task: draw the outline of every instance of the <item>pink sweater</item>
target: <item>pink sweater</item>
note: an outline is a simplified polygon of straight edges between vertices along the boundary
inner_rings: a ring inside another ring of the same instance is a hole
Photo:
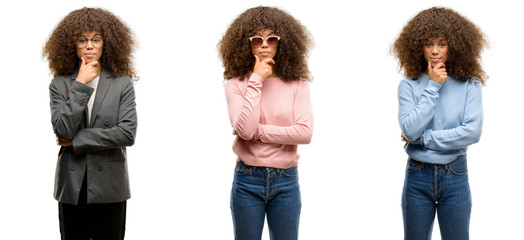
[[[313,117],[311,108],[308,81],[297,81],[285,82],[278,78],[270,78],[264,79],[256,74],[251,74],[249,80],[236,78],[228,80],[225,87],[230,122],[238,136],[233,145],[233,152],[247,165],[280,168],[289,168],[298,164],[297,144],[307,144],[311,141],[313,125]]]

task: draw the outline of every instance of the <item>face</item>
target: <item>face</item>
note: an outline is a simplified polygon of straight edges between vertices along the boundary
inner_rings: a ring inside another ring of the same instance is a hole
[[[431,67],[435,67],[436,64],[441,63],[445,63],[448,57],[448,43],[446,39],[441,37],[437,37],[437,38],[430,39],[425,42],[423,47],[424,51],[424,57],[426,61],[430,62],[431,66]]]
[[[256,33],[252,36],[251,45],[251,51],[254,56],[258,56],[261,61],[268,58],[274,58],[276,55],[278,47],[278,41],[275,37],[279,38],[273,31],[269,29],[265,29]],[[262,37],[263,39],[258,38],[256,37]],[[261,44],[260,42],[261,39]]]
[[[85,32],[81,34],[78,38],[76,42],[76,50],[78,58],[84,57],[86,64],[93,61],[97,61],[101,58],[103,49],[103,38],[101,34],[93,31],[94,32]]]

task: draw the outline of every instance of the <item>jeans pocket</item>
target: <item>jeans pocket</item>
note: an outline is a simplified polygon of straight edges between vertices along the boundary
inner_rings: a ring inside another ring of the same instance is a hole
[[[420,167],[418,163],[414,161],[410,160],[408,160],[406,168],[406,172],[409,173],[417,171]]]
[[[239,161],[240,162],[237,162],[235,169],[235,175],[239,176],[246,175],[250,173],[254,167],[247,166],[243,163]]]
[[[298,174],[298,166],[295,166],[290,168],[284,169],[280,169],[280,171],[284,176],[291,177],[296,177]]]
[[[461,158],[454,161],[449,164],[449,168],[452,173],[459,176],[463,176],[468,174],[467,161],[465,158]]]

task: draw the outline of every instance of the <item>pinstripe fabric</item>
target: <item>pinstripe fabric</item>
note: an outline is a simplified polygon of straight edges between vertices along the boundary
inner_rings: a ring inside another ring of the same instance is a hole
[[[65,140],[73,139],[73,147],[61,147],[58,156],[55,180],[54,196],[60,203],[77,204],[84,174],[87,173],[87,203],[105,203],[125,201],[130,198],[130,194],[126,155],[126,147],[134,144],[137,125],[136,105],[133,84],[127,76],[112,78],[109,73],[103,70],[101,74],[92,111],[91,122],[87,123],[87,103],[94,90],[75,80],[78,72],[68,76],[61,76],[52,80],[50,87],[51,122],[56,136]]]

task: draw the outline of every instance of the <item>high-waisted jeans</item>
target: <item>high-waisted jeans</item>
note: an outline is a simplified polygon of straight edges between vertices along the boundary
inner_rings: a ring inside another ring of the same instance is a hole
[[[466,154],[458,157],[452,162],[448,164],[430,164],[419,162],[410,158],[407,163],[405,180],[402,198],[402,206],[404,225],[404,232],[405,240],[422,240],[431,239],[433,224],[436,212],[438,217],[438,221],[442,240],[464,240],[469,239],[469,227],[472,201],[468,178]]]
[[[261,239],[265,216],[267,213],[267,221],[271,240],[294,240],[298,239],[298,232],[301,207],[301,201],[298,177],[297,166],[286,169],[247,166],[243,162],[238,161],[235,169],[235,173],[230,202],[235,234],[235,239],[242,240],[252,240]]]

